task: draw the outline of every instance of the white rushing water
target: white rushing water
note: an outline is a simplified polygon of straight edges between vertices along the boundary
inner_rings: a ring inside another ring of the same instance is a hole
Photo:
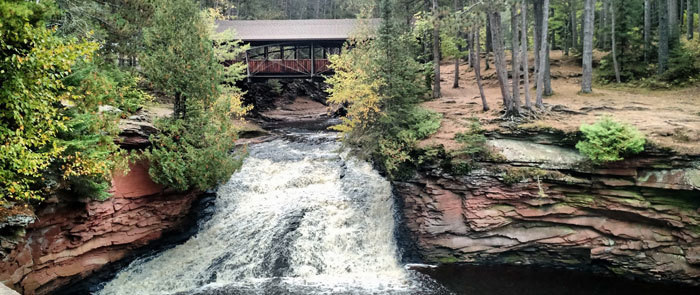
[[[304,142],[277,140],[253,146],[240,171],[234,174],[228,182],[219,188],[214,216],[202,226],[199,233],[186,242],[152,257],[136,260],[105,285],[100,294],[385,294],[415,294],[418,287],[399,263],[394,235],[393,201],[390,184],[367,164],[338,152],[339,145],[327,135],[307,135]]]

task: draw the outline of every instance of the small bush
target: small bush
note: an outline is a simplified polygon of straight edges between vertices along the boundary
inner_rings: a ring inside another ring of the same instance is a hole
[[[413,159],[412,154],[416,149],[416,145],[418,141],[428,137],[439,129],[442,117],[441,115],[432,111],[419,107],[414,106],[403,112],[384,117],[381,121],[383,126],[387,127],[379,136],[377,153],[375,157],[392,178],[404,178],[407,173],[397,174],[399,172],[405,172],[409,169],[401,169],[406,165],[413,164]]]
[[[668,70],[659,77],[659,80],[663,81],[675,86],[686,86],[684,85],[695,83],[700,72],[700,65],[698,64],[700,60],[700,49],[696,42],[688,42],[684,40],[681,47],[680,45],[671,52],[669,60]]]
[[[614,121],[610,117],[606,117],[591,125],[583,124],[580,128],[580,130],[586,138],[576,144],[576,148],[583,154],[589,157],[594,163],[598,164],[622,160],[624,156],[629,155],[636,154],[644,150],[645,137],[637,129],[632,126]]]

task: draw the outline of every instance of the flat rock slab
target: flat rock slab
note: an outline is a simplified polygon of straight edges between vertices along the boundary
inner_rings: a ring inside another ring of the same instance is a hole
[[[509,139],[492,139],[487,141],[487,145],[491,146],[500,152],[505,157],[507,161],[512,162],[529,163],[540,164],[545,168],[552,168],[556,169],[569,168],[587,160],[586,158],[575,150],[552,145],[548,145]]]

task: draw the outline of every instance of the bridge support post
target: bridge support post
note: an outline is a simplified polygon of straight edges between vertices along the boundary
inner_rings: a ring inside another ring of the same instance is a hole
[[[315,73],[315,52],[314,43],[311,43],[310,49],[311,65],[311,75],[310,73],[311,78],[313,78]]]

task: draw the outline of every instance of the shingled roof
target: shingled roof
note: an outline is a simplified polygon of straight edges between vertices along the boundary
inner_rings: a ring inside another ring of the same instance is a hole
[[[246,41],[289,41],[312,40],[347,40],[353,31],[357,28],[361,21],[356,19],[307,19],[303,20],[238,20],[228,21],[222,20],[216,21],[217,28],[217,32],[222,32],[229,29],[235,30],[236,34],[236,38]],[[367,23],[371,26],[378,26],[380,19],[369,19]]]

